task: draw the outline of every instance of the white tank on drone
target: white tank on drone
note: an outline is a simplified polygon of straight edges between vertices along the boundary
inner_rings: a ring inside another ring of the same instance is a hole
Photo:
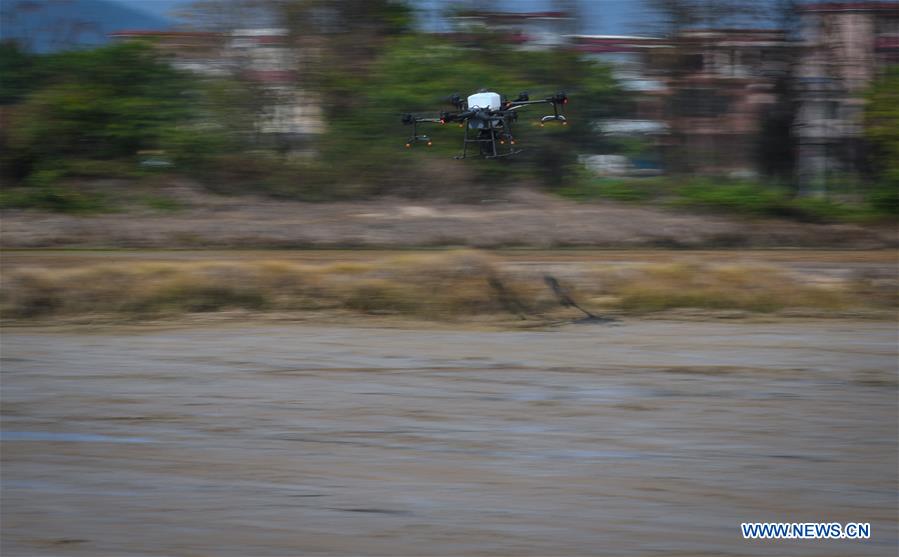
[[[469,110],[479,108],[487,108],[491,110],[499,110],[501,105],[501,99],[500,95],[494,92],[481,92],[469,96],[467,100],[467,106]]]

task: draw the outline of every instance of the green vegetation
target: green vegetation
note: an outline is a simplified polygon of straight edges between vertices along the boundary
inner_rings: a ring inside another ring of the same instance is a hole
[[[486,35],[477,47],[464,46],[433,36],[399,33],[402,17],[387,3],[384,33],[365,51],[350,55],[328,50],[303,84],[321,103],[328,126],[310,147],[317,156],[305,158],[288,157],[285,145],[258,136],[257,116],[264,109],[265,95],[254,84],[236,79],[208,79],[177,72],[147,43],[127,43],[91,50],[32,56],[7,43],[0,50],[0,69],[3,73],[0,101],[10,123],[0,134],[0,168],[6,188],[15,190],[3,196],[3,206],[85,211],[86,204],[47,201],[61,196],[87,198],[89,193],[59,194],[79,186],[77,181],[104,178],[141,179],[150,173],[171,172],[190,175],[219,193],[262,193],[277,197],[307,200],[356,198],[387,193],[417,195],[486,183],[534,183],[557,188],[573,174],[575,153],[592,140],[586,123],[614,96],[614,83],[606,68],[579,60],[572,52],[518,52]],[[410,110],[432,113],[451,107],[444,100],[452,91],[464,94],[486,86],[513,95],[525,89],[542,96],[566,89],[572,98],[572,127],[533,129],[537,114],[525,115],[519,123],[529,155],[507,164],[474,160],[464,168],[448,172],[444,161],[459,149],[461,130],[428,126],[437,156],[427,156],[400,148],[411,130],[401,125],[399,115]],[[155,153],[148,164],[144,159],[147,152]],[[52,186],[53,191],[31,191]],[[491,56],[482,55],[489,44]],[[327,40],[340,41],[339,33]]]
[[[654,178],[599,178],[588,176],[584,172],[579,179],[559,189],[557,193],[564,197],[579,201],[589,201],[605,199],[626,202],[646,202],[658,200],[662,198],[671,191],[666,180]]]
[[[345,311],[456,320],[478,316],[521,317],[540,320],[573,315],[562,307],[537,274],[507,269],[490,256],[473,250],[443,253],[396,256],[370,262],[311,265],[278,260],[190,262],[117,262],[62,268],[25,267],[9,271],[0,291],[3,316],[17,319],[55,316],[112,315],[146,318],[192,312],[208,312],[237,308],[254,311]],[[895,281],[885,284],[882,278],[833,281],[823,285],[808,282],[777,266],[657,263],[605,265],[585,270],[576,281],[562,280],[575,299],[593,311],[639,314],[682,308],[770,313],[795,308],[832,311],[899,307]]]
[[[160,212],[176,212],[185,208],[184,204],[177,200],[167,196],[150,193],[141,196],[138,198],[138,202],[150,209]]]
[[[861,200],[839,201],[835,198],[801,197],[788,188],[761,184],[757,182],[724,178],[599,178],[582,176],[580,180],[559,190],[561,196],[580,201],[611,200],[636,203],[651,203],[662,206],[703,210],[754,217],[786,218],[809,222],[874,222],[892,217],[889,208],[880,202],[878,196],[884,193],[883,189],[877,187]]]
[[[873,160],[879,181],[870,196],[871,203],[880,210],[891,215],[899,215],[899,66],[893,66],[886,75],[875,81],[868,93],[866,109],[866,136],[874,148]]]
[[[10,77],[13,84],[3,98],[19,101],[10,108],[10,124],[5,133],[5,152],[2,160],[4,173],[25,180],[37,172],[52,171],[63,173],[118,174],[123,160],[134,157],[141,149],[158,149],[165,136],[191,116],[190,81],[161,60],[146,45],[122,44],[92,50],[31,57],[31,64],[23,67],[20,63]],[[1,53],[5,56],[17,56],[6,47]],[[23,73],[33,77],[24,84]]]
[[[798,197],[788,189],[740,181],[724,181],[716,182],[706,179],[692,181],[677,189],[677,196],[671,203],[677,206],[704,209],[720,210],[742,215],[765,217],[783,217],[815,222],[874,220],[880,216],[871,208],[862,204],[840,203],[829,199],[809,197]]]
[[[69,213],[96,213],[110,210],[110,206],[106,198],[101,195],[84,193],[72,188],[54,185],[44,185],[24,188],[13,188],[0,190],[0,208],[6,209],[13,208],[30,208]]]
[[[334,2],[340,33],[311,31],[315,3],[287,3],[276,8],[299,46],[310,32],[321,45],[320,57],[305,67],[301,87],[324,111],[326,130],[309,145],[310,156],[292,156],[290,146],[258,133],[258,119],[267,102],[265,92],[249,80],[203,78],[177,71],[148,43],[119,44],[90,50],[43,55],[28,54],[10,43],[0,44],[0,108],[7,123],[0,131],[0,207],[84,213],[123,209],[131,205],[161,211],[176,211],[181,205],[161,195],[142,190],[129,197],[98,190],[88,184],[108,179],[126,180],[135,191],[158,175],[189,175],[213,191],[226,194],[257,193],[279,198],[312,201],[363,198],[382,194],[416,196],[472,191],[480,195],[489,189],[521,184],[534,185],[578,201],[609,200],[724,212],[755,217],[779,217],[818,222],[868,222],[899,215],[899,68],[874,83],[866,100],[866,131],[872,150],[872,186],[854,187],[845,192],[828,189],[828,199],[801,197],[787,187],[732,179],[678,177],[637,179],[611,179],[588,176],[576,159],[577,153],[606,152],[637,158],[649,156],[644,140],[600,137],[590,126],[600,118],[617,115],[629,100],[618,88],[608,68],[563,51],[519,51],[486,33],[464,42],[410,32],[411,11],[400,3],[383,0],[363,3]],[[412,129],[399,123],[401,112],[431,113],[450,108],[444,101],[454,91],[464,95],[484,86],[512,95],[529,90],[534,98],[564,90],[570,95],[570,126],[537,128],[538,107],[523,112],[517,127],[524,154],[514,159],[454,164],[450,157],[458,152],[461,130],[452,125],[422,127],[433,138],[433,148],[401,149]]]
[[[253,112],[247,109],[253,92],[239,83],[225,80],[203,80],[177,71],[148,44],[128,43],[87,50],[44,55],[28,55],[9,43],[0,47],[0,69],[3,73],[0,106],[10,123],[0,133],[0,170],[5,188],[0,196],[2,207],[38,208],[67,212],[86,212],[110,209],[103,195],[82,187],[84,181],[114,178],[134,182],[171,170],[188,173],[215,166],[215,158],[243,148],[237,136],[251,128]]]
[[[605,67],[581,61],[571,52],[513,52],[508,45],[494,44],[486,36],[480,48],[469,48],[431,36],[408,34],[389,39],[366,73],[330,73],[322,91],[329,129],[317,143],[320,155],[314,166],[320,171],[313,178],[328,178],[332,195],[353,197],[396,192],[411,195],[456,188],[476,183],[511,184],[526,182],[553,188],[565,183],[576,170],[575,154],[592,140],[586,121],[615,94],[614,82]],[[399,115],[405,112],[435,114],[441,110],[453,110],[446,100],[451,93],[467,94],[484,87],[514,95],[521,91],[548,96],[558,90],[569,91],[572,126],[537,128],[538,107],[523,114],[517,125],[526,152],[517,159],[502,161],[469,160],[464,168],[447,173],[443,162],[460,151],[462,130],[453,125],[423,125],[420,131],[433,137],[433,148],[419,144],[411,151],[399,148],[411,133],[411,128],[401,125]],[[491,54],[484,55],[488,44]]]

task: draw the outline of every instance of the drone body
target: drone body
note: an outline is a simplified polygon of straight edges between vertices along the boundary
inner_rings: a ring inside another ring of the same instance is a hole
[[[413,136],[404,144],[409,149],[418,142],[425,142],[428,147],[433,144],[429,135],[418,135],[418,124],[423,123],[445,124],[449,122],[458,122],[460,127],[465,127],[462,153],[455,158],[462,159],[467,158],[470,144],[477,149],[479,156],[490,159],[515,155],[522,151],[515,148],[516,141],[512,131],[513,124],[517,119],[519,110],[530,105],[539,104],[552,104],[553,114],[542,117],[540,121],[541,128],[548,121],[557,121],[567,126],[567,120],[560,110],[569,101],[565,93],[558,93],[554,96],[531,101],[526,92],[519,94],[518,98],[511,101],[505,100],[497,93],[483,90],[468,96],[465,101],[457,94],[450,96],[450,103],[456,107],[456,112],[441,112],[439,118],[422,118],[407,114],[402,115],[402,123],[413,126]]]

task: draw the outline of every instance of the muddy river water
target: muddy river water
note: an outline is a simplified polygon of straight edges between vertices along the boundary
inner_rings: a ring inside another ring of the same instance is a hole
[[[897,555],[897,359],[895,323],[838,320],[761,323],[634,321],[615,325],[577,325],[523,332],[262,324],[88,332],[11,328],[4,331],[2,358],[2,554],[120,556],[427,555]],[[870,541],[743,541],[741,521],[871,522]]]

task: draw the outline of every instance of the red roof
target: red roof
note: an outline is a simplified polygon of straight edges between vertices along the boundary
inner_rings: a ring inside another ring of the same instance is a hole
[[[669,43],[656,38],[640,37],[575,37],[573,49],[579,52],[592,53],[617,52],[636,52],[648,47],[664,46]]]
[[[483,35],[475,33],[446,32],[444,33],[436,33],[436,35],[452,40],[462,42],[474,42],[483,40]],[[512,44],[523,44],[528,42],[533,39],[525,33],[501,33],[496,35],[496,39],[503,43]]]

